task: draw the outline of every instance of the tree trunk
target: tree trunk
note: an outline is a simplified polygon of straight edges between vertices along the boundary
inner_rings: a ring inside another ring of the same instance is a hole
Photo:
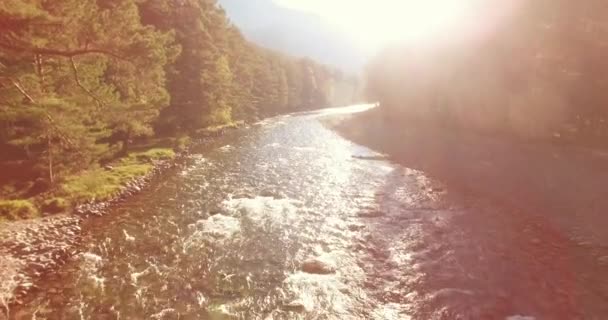
[[[128,155],[128,151],[131,143],[131,134],[126,132],[125,137],[122,142],[122,148],[119,155],[124,156]]]
[[[49,132],[47,135],[47,142],[48,162],[48,166],[49,180],[51,184],[53,184],[55,179],[54,180],[53,160],[53,149],[52,138]]]
[[[45,92],[45,85],[44,72],[42,55],[38,54],[35,55],[36,72],[38,76],[39,84],[41,92]]]

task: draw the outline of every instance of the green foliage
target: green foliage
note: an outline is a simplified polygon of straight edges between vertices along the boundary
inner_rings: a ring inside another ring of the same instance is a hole
[[[54,214],[64,212],[68,210],[70,206],[70,205],[69,201],[64,198],[58,197],[54,197],[56,198],[52,198],[44,200],[41,205],[41,210],[46,213],[49,213]]]
[[[248,42],[230,22],[215,0],[186,0],[177,5],[169,0],[147,0],[140,5],[143,22],[164,31],[172,30],[182,50],[175,63],[168,67],[169,90],[172,98],[170,106],[163,110],[157,124],[164,131],[193,133],[204,127],[225,124],[235,120],[247,120],[275,114],[328,106],[332,99],[333,87],[337,79],[338,72],[309,60],[290,57],[259,47]]]
[[[128,157],[125,158],[120,161],[121,164],[150,163],[160,160],[170,160],[175,158],[175,153],[172,149],[164,148],[155,148],[147,151],[130,153]]]
[[[39,213],[35,205],[31,202],[27,200],[0,200],[0,219],[9,220],[9,221],[23,219],[38,217]]]
[[[136,2],[131,0],[117,0],[106,2],[90,0],[62,0],[50,2],[12,0],[0,5],[0,25],[8,27],[7,32],[0,33],[0,139],[0,145],[13,145],[23,149],[21,159],[34,161],[39,176],[45,175],[52,183],[59,176],[84,170],[112,151],[107,142],[127,148],[132,139],[153,135],[152,125],[162,108],[169,104],[169,94],[165,87],[165,65],[174,59],[178,52],[172,32],[161,32],[141,23]]]
[[[61,184],[59,194],[67,198],[71,199],[73,203],[78,203],[95,200],[100,201],[106,200],[111,198],[121,191],[126,184],[135,178],[144,176],[150,173],[154,167],[153,162],[161,160],[169,160],[175,158],[175,152],[170,149],[157,148],[142,152],[134,152],[103,169],[99,168],[91,169],[79,174],[67,177],[65,181]]]
[[[192,143],[192,139],[188,136],[183,136],[175,139],[173,147],[175,151],[180,152],[186,151],[191,144]]]
[[[57,189],[66,202],[56,199],[43,203],[44,211],[61,211],[65,205],[93,199],[105,199],[116,193],[127,180],[149,172],[153,161],[174,158],[174,151],[157,149],[141,153],[134,152],[145,141],[155,141],[160,135],[180,152],[190,143],[188,136],[209,127],[220,127],[238,120],[249,120],[280,113],[329,106],[338,72],[309,60],[290,57],[257,46],[247,41],[230,21],[216,0],[52,0],[0,0],[0,156],[0,189],[3,197],[28,198]],[[109,163],[115,164],[112,170],[99,169]]]
[[[116,195],[124,186],[128,182],[134,178],[148,174],[154,167],[150,164],[130,164],[128,165],[121,165],[116,167],[111,170],[97,169],[92,169],[78,175],[67,177],[65,182],[61,184],[59,194],[65,197],[69,197],[73,203],[80,203],[90,201],[101,201],[110,199]]]

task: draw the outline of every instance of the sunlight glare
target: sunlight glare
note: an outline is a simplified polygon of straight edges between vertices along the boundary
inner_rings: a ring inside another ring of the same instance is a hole
[[[280,5],[317,14],[324,18],[338,27],[345,30],[365,48],[371,50],[375,50],[387,45],[396,43],[425,41],[433,37],[448,33],[454,29],[460,27],[466,23],[474,6],[471,4],[476,0],[352,0],[276,0]]]

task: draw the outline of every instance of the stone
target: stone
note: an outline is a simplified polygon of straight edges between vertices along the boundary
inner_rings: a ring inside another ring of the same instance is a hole
[[[303,312],[307,311],[307,309],[304,303],[300,300],[295,300],[293,301],[288,303],[284,305],[284,309],[288,311],[297,312]]]
[[[358,231],[364,229],[365,227],[365,225],[361,224],[350,224],[348,227],[349,230],[355,232],[353,231]]]
[[[319,259],[309,259],[303,263],[302,267],[302,271],[307,273],[314,274],[319,274],[323,275],[335,273],[337,269],[332,265]]]

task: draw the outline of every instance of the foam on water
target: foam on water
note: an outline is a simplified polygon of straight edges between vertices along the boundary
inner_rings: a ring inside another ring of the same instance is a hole
[[[296,217],[296,213],[303,204],[299,201],[288,199],[277,199],[273,197],[263,197],[259,196],[254,198],[238,198],[225,200],[222,204],[225,210],[231,214],[238,217],[247,219],[251,221],[259,223],[265,220],[269,220],[273,222],[290,221]]]
[[[233,236],[240,231],[240,221],[236,218],[219,214],[209,217],[208,219],[200,221],[196,223],[202,227],[199,232],[203,235],[207,235],[211,236],[215,238],[229,238]]]
[[[303,309],[311,315],[333,317],[332,319],[346,319],[353,314],[350,312],[355,309],[356,302],[351,294],[349,294],[349,287],[340,281],[338,277],[333,275],[320,275],[297,272],[289,276],[284,282],[285,287],[290,299],[285,304],[293,304],[298,303],[302,305]]]
[[[80,257],[87,266],[92,266],[96,267],[102,264],[103,260],[102,257],[96,254],[90,252],[86,252],[81,254],[80,253]]]
[[[80,259],[82,266],[83,274],[83,278],[88,282],[90,286],[101,291],[105,291],[105,283],[106,279],[102,276],[101,276],[99,271],[103,265],[103,258],[96,254],[90,252],[86,252],[78,255],[78,259]]]
[[[295,146],[297,147],[292,147],[293,150],[299,151],[303,151],[312,152],[318,151],[320,150],[310,147],[299,147]]]
[[[412,316],[408,316],[403,305],[394,303],[390,303],[388,304],[379,306],[374,309],[371,313],[371,319],[376,320],[410,320]]]
[[[219,149],[219,150],[224,152],[229,151],[234,148],[234,147],[230,145],[225,145],[227,146],[224,146],[220,148]]]

